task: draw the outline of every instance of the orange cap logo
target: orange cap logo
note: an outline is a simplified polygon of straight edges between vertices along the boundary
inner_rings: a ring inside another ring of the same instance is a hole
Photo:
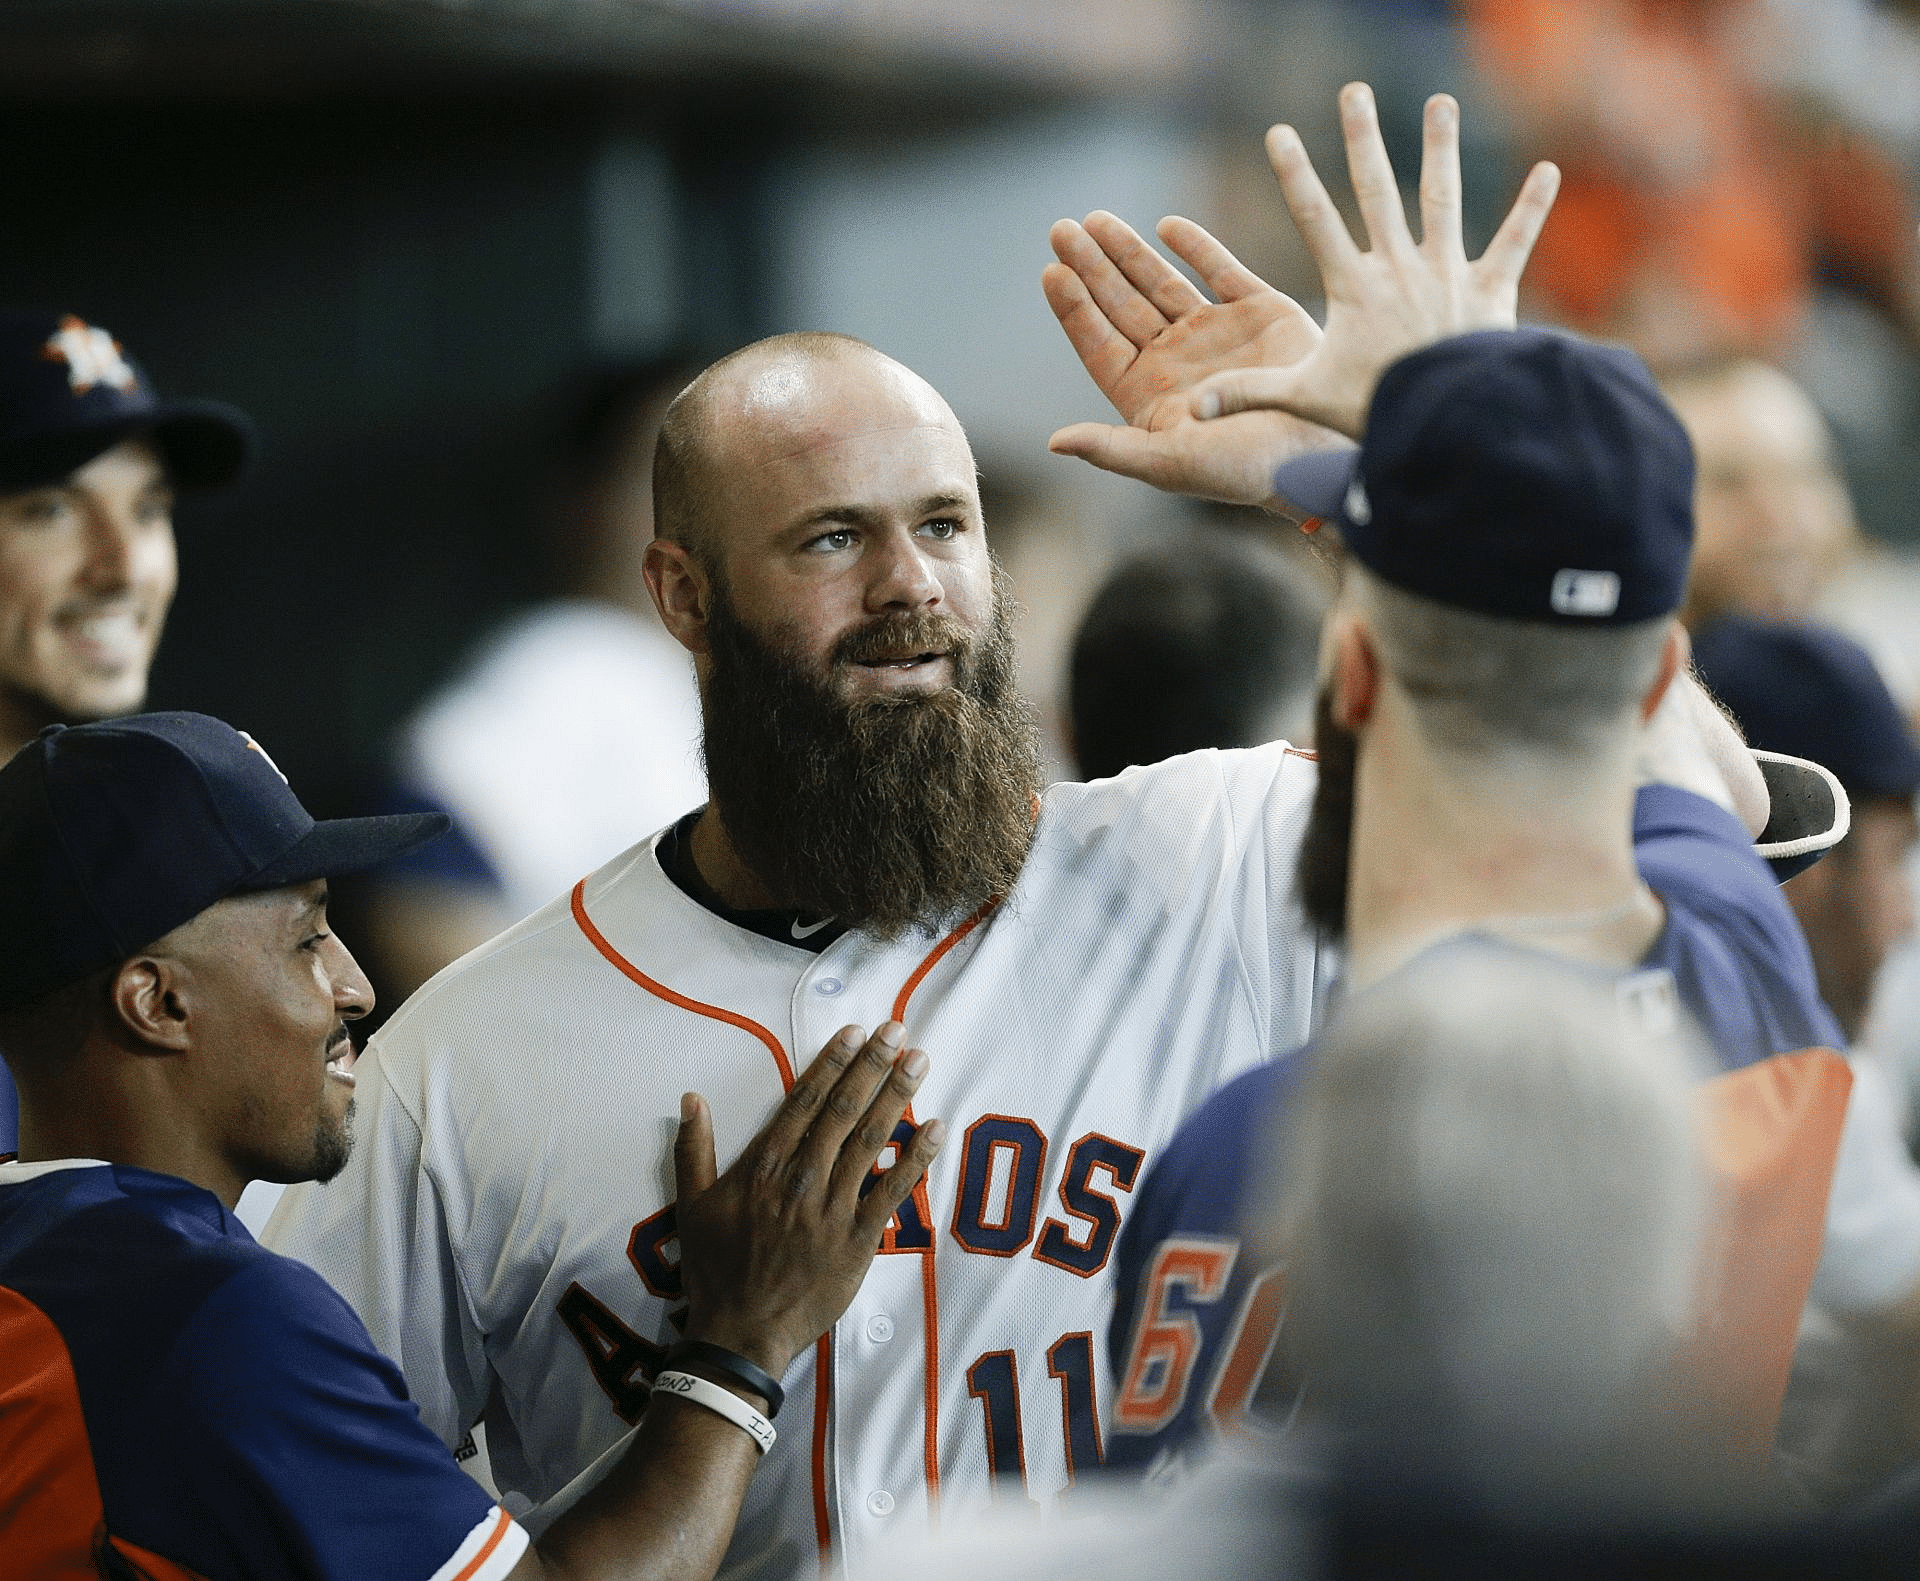
[[[237,732],[245,744],[247,749],[259,754],[282,780],[290,785],[290,782],[271,757],[250,734],[242,730]]]
[[[71,391],[76,395],[83,395],[98,385],[107,384],[123,392],[133,390],[137,377],[124,358],[119,344],[105,331],[87,324],[76,316],[66,314],[55,334],[43,345],[42,354],[47,360],[66,363]]]

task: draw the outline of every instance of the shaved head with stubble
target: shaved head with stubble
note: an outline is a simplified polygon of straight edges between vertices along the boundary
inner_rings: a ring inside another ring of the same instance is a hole
[[[1031,711],[1015,689],[1010,594],[988,551],[972,454],[954,413],[924,379],[864,343],[834,334],[792,334],[757,343],[709,367],[672,405],[662,429],[654,471],[657,540],[648,553],[648,578],[667,626],[696,657],[711,802],[693,841],[701,876],[731,905],[787,907],[891,937],[914,927],[930,930],[1012,888],[1028,850],[1041,767]]]

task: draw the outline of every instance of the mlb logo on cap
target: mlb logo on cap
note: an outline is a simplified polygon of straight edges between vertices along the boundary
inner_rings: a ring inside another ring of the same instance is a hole
[[[1619,605],[1620,579],[1616,573],[1608,571],[1587,571],[1562,569],[1554,578],[1550,594],[1550,605],[1556,613],[1577,617],[1602,618],[1612,615]]]

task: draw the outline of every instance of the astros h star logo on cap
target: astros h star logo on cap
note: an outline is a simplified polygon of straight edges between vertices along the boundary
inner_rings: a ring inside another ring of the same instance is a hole
[[[106,384],[125,392],[131,391],[137,382],[135,373],[124,359],[120,345],[105,330],[89,325],[75,315],[65,315],[56,331],[45,343],[41,353],[47,360],[66,363],[70,388],[76,396],[85,394],[97,385]]]

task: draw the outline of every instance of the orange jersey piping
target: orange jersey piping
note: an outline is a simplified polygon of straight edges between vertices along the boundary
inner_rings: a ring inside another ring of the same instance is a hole
[[[929,1244],[923,1255],[922,1272],[925,1367],[924,1422],[924,1462],[930,1520],[937,1518],[940,1499],[938,1412],[939,1380],[938,1289],[935,1265],[938,1231],[929,1217]],[[931,970],[999,905],[999,897],[992,897],[934,947],[905,981],[892,1006],[892,1019],[904,1024],[911,998]]]

